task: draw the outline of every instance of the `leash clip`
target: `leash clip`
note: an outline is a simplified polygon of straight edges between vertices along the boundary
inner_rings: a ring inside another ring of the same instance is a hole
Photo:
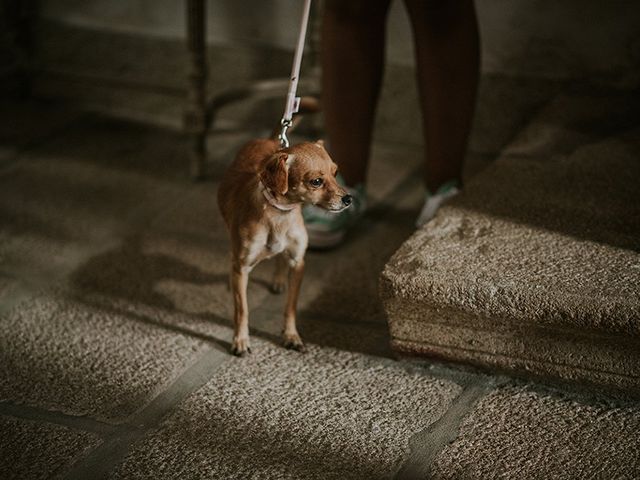
[[[292,126],[292,120],[283,118],[281,121],[281,127],[282,125],[281,131],[278,137],[279,143],[280,141],[281,148],[288,148],[290,144],[287,135],[287,130]]]

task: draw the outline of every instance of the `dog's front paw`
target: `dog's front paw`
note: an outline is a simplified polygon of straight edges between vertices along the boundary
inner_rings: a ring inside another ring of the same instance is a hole
[[[283,343],[285,348],[295,350],[302,353],[306,352],[306,348],[303,342],[300,337],[297,333],[293,334],[289,334],[285,333],[283,336]]]
[[[248,337],[237,337],[233,339],[231,351],[234,355],[241,357],[248,353],[251,353],[251,350]]]

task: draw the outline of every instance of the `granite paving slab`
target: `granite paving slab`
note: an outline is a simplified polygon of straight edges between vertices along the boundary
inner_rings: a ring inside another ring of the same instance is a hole
[[[17,419],[0,415],[0,460],[0,478],[7,480],[29,480],[61,478],[73,463],[85,453],[100,444],[101,440],[97,435],[56,425]]]
[[[594,143],[614,134],[618,134],[637,126],[637,120],[640,113],[640,94],[627,90],[598,89],[594,87],[576,87],[566,90],[556,96],[535,115],[527,126],[521,130],[504,150],[504,154],[534,157],[568,154],[587,143]]]
[[[440,210],[436,218],[407,241],[387,264],[381,286],[395,347],[405,352],[419,353],[519,372],[596,383],[623,389],[637,389],[640,369],[638,342],[640,250],[640,191],[632,178],[640,178],[640,131],[636,128],[575,148],[570,154],[547,157],[503,156],[467,185],[464,193]]]
[[[186,138],[178,131],[153,127],[136,122],[119,120],[97,114],[83,114],[82,120],[67,131],[53,137],[38,149],[30,150],[27,158],[43,159],[60,158],[85,164],[87,168],[92,167],[113,170],[113,175],[117,172],[143,174],[147,183],[162,178],[167,182],[189,184],[188,168],[188,143]]]
[[[97,294],[117,299],[191,313],[205,313],[220,309],[227,303],[229,263],[227,253],[215,247],[215,243],[180,239],[168,234],[158,235],[152,233],[128,236],[121,245],[90,257],[74,271],[70,278],[70,284],[77,295]],[[251,286],[258,294],[265,290],[252,281]]]
[[[14,306],[28,298],[32,297],[35,293],[33,287],[14,277],[0,272],[0,317],[11,310]]]
[[[117,245],[124,236],[144,226],[144,224],[186,192],[180,184],[150,178],[135,172],[120,171],[63,156],[59,158],[48,151],[39,153],[0,176],[2,191],[0,195],[0,254],[2,269],[36,277],[63,278],[86,258]]]
[[[514,136],[518,135],[522,128],[529,124],[539,109],[543,108],[563,87],[562,82],[552,79],[533,78],[529,77],[485,74],[481,76],[474,120],[469,142],[469,148],[471,152],[497,155],[506,146],[510,144]]]
[[[182,372],[208,347],[202,339],[163,326],[161,312],[155,311],[156,323],[146,322],[123,311],[107,309],[102,306],[54,296],[42,296],[32,301],[21,304],[0,319],[0,399],[17,404],[24,404],[74,415],[84,415],[114,423],[122,421],[140,409]]]
[[[302,339],[305,343],[383,357],[393,357],[388,330],[384,324],[368,321],[357,322],[349,318],[343,318],[332,312],[324,314],[315,314],[299,310],[297,320],[297,326]],[[251,312],[250,317],[251,334],[255,337],[269,339],[274,345],[281,345],[281,337],[283,326],[284,296],[279,296],[275,302],[267,300]]]
[[[435,460],[430,473],[433,479],[456,479],[460,478],[479,479],[507,478],[530,479],[548,478],[563,479],[603,478],[610,479],[634,479],[640,477],[640,403],[613,404],[585,399],[561,392],[538,390],[528,386],[509,386],[495,391],[479,401],[471,413],[463,420],[458,438],[442,450]]]
[[[462,389],[454,382],[432,378],[425,370],[347,352],[311,346],[307,354],[287,351],[263,341],[257,341],[255,354],[229,363],[212,378],[208,384],[190,396],[160,428],[137,444],[123,463],[115,471],[111,478],[145,478],[154,472],[162,472],[163,478],[341,478],[391,478],[407,455],[411,435],[437,420]]]

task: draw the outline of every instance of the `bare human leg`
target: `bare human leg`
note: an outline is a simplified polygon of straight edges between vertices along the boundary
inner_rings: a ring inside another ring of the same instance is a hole
[[[331,154],[347,184],[353,186],[365,183],[370,150],[373,124],[383,71],[386,18],[390,0],[327,0],[325,5],[322,32],[322,84],[324,113]]]
[[[473,0],[405,0],[414,35],[418,83],[423,121],[426,160],[425,179],[427,188],[432,194],[447,181],[462,181],[462,169],[474,112],[479,74],[479,37],[476,12]]]

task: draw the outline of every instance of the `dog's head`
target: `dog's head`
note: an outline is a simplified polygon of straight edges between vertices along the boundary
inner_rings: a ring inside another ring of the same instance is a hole
[[[276,194],[286,198],[290,203],[304,202],[313,204],[332,212],[338,212],[347,208],[352,203],[352,198],[336,181],[337,166],[332,160],[324,147],[323,142],[319,141],[299,144],[273,154],[266,163],[260,175],[261,180],[266,187]]]

